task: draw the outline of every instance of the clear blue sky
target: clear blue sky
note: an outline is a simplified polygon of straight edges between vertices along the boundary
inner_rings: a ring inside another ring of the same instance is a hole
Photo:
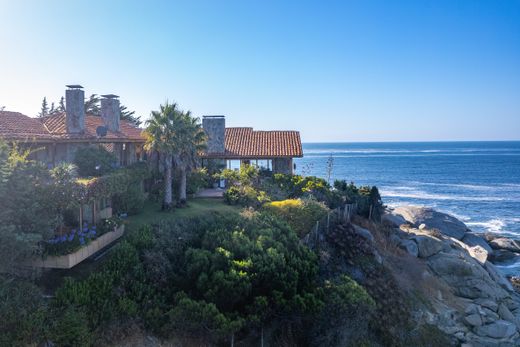
[[[64,84],[83,84],[87,93],[112,93],[120,95],[123,103],[145,117],[167,99],[200,116],[207,114],[226,114],[228,126],[252,126],[259,129],[300,129],[304,141],[402,141],[425,140],[520,140],[520,0],[491,1],[439,1],[283,1],[138,1],[0,1],[0,105],[33,116],[39,111],[42,97],[57,101],[64,92]]]

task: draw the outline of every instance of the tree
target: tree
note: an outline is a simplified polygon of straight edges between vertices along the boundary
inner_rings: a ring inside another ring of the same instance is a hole
[[[65,99],[62,95],[59,102],[57,107],[55,107],[55,103],[52,101],[50,111],[48,108],[46,98],[44,98],[44,102],[42,104],[42,111],[37,115],[40,117],[62,113],[66,111]],[[97,116],[101,116],[100,97],[96,94],[91,94],[89,98],[85,100],[84,106],[86,114]],[[119,108],[120,110],[120,119],[125,120],[129,122],[138,127],[142,123],[139,116],[135,116],[135,111],[129,111],[125,105],[120,104]],[[44,104],[45,106],[45,113],[44,110]],[[0,112],[2,109],[0,106]]]
[[[180,112],[176,118],[175,151],[173,158],[175,165],[178,169],[180,174],[179,198],[179,202],[182,206],[186,202],[187,172],[196,167],[197,154],[201,152],[206,147],[206,136],[201,126],[199,118],[193,117],[192,118],[190,111],[185,112]]]
[[[179,202],[182,206],[186,201],[186,182],[187,171],[193,168],[196,164],[196,159],[197,153],[205,148],[205,134],[201,126],[199,119],[192,117],[189,111],[185,112],[178,109],[176,103],[171,104],[167,103],[161,106],[161,111],[152,111],[152,118],[147,121],[147,127],[145,133],[147,138],[146,147],[147,150],[155,150],[164,155],[165,173],[165,193],[164,208],[171,208],[172,200],[172,164],[174,163],[180,174],[179,191]]]
[[[136,126],[138,126],[143,122],[141,122],[139,117],[135,116],[135,111],[129,111],[125,105],[120,104],[120,118],[121,120],[125,120],[130,122]]]
[[[38,117],[44,117],[48,115],[49,113],[48,103],[46,99],[46,97],[44,97],[42,101],[42,104],[40,114],[39,112]]]
[[[47,169],[39,163],[26,159],[31,151],[20,151],[15,144],[7,156],[9,149],[4,145],[0,144],[0,197],[0,218],[2,222],[0,226],[0,273],[6,273],[22,275],[26,273],[24,262],[32,256],[40,251],[39,243],[50,235],[54,229],[56,220],[51,211],[54,201],[50,197],[50,186],[52,179]]]
[[[164,199],[162,207],[163,210],[169,210],[172,206],[172,166],[176,143],[175,138],[175,130],[174,121],[179,112],[176,103],[171,104],[166,101],[165,105],[160,105],[160,111],[152,111],[150,119],[146,121],[146,128],[144,133],[146,138],[145,149],[151,151],[156,151],[162,156],[164,167]]]
[[[65,104],[65,98],[62,96],[60,99],[58,109],[57,107],[57,112],[64,112],[66,111]]]
[[[100,99],[98,95],[96,94],[91,94],[89,98],[90,99],[85,100],[85,113],[97,116],[101,116]]]

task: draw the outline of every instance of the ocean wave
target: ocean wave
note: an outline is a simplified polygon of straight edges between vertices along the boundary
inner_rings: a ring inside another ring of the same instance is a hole
[[[423,157],[442,156],[446,157],[455,156],[463,156],[467,157],[472,156],[520,156],[520,153],[503,153],[499,154],[493,153],[481,153],[477,155],[473,154],[455,153],[435,153],[431,154],[423,153],[412,153],[414,152],[406,153],[374,153],[372,154],[362,153],[355,155],[353,153],[349,154],[340,153],[336,154],[328,152],[321,153],[310,153],[304,151],[304,158],[326,158],[333,154],[332,157],[335,158],[378,158],[401,157]]]
[[[357,149],[335,148],[327,148],[321,149],[305,148],[305,145],[303,149],[305,155],[310,154],[324,154],[328,155],[333,154],[397,154],[416,153],[420,154],[422,153],[426,154],[431,153],[442,153],[454,155],[468,154],[471,155],[475,153],[488,153],[491,155],[496,155],[500,153],[508,155],[511,154],[520,154],[520,149],[495,148],[497,149],[490,148],[474,149],[400,149],[377,149],[363,148]]]
[[[506,226],[506,222],[502,219],[493,219],[483,222],[466,222],[465,224],[469,227],[479,227],[489,232],[495,233],[499,233],[503,232],[503,228]]]
[[[405,192],[393,190],[387,190],[383,188],[381,190],[381,194],[383,198],[387,197],[404,198],[416,199],[425,200],[442,200],[465,201],[502,201],[506,200],[506,198],[489,196],[483,197],[468,196],[456,195],[443,194],[429,193],[422,191],[412,190]]]

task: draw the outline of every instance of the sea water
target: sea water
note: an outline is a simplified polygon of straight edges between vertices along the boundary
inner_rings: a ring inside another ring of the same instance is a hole
[[[513,142],[427,142],[405,143],[307,143],[303,145],[304,157],[295,160],[296,173],[319,176],[327,179],[331,168],[331,183],[336,179],[344,179],[359,185],[376,185],[380,190],[384,203],[389,206],[408,204],[432,207],[440,211],[449,213],[463,221],[475,232],[488,232],[513,238],[520,240],[520,141]],[[515,265],[520,275],[520,265]]]

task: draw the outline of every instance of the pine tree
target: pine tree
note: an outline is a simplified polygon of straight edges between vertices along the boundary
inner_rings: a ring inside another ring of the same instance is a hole
[[[44,117],[48,115],[49,113],[48,104],[45,96],[43,99],[40,113],[37,115],[40,117]]]
[[[65,100],[63,96],[60,99],[58,109],[57,107],[58,112],[65,112],[66,108],[65,107]]]
[[[51,104],[51,105],[50,109],[48,113],[49,115],[53,115],[58,111],[55,109],[55,105],[53,101]]]

